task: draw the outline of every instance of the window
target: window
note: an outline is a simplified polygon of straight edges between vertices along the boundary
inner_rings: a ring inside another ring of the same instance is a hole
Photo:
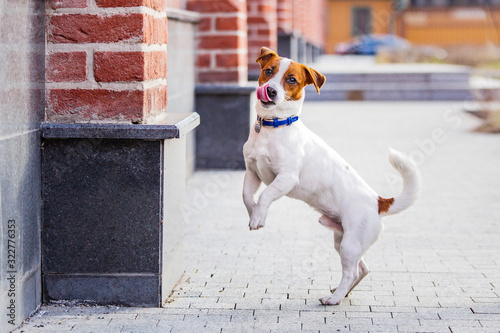
[[[354,36],[367,34],[371,34],[371,26],[372,22],[371,15],[371,9],[368,7],[354,7],[352,11],[352,35]]]

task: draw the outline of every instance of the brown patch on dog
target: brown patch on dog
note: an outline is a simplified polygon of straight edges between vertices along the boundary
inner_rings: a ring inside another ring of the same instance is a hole
[[[388,212],[390,207],[394,202],[394,198],[388,198],[390,199],[383,198],[379,196],[378,199],[378,212],[379,214]]]
[[[268,48],[263,47],[259,56],[256,60],[260,65],[261,71],[259,78],[259,85],[261,85],[269,80],[276,75],[279,69],[280,60],[281,58],[272,50]],[[267,74],[271,71],[271,75]]]
[[[283,77],[282,84],[287,92],[287,96],[292,100],[299,100],[303,95],[303,88],[309,84],[313,84],[319,94],[319,90],[325,81],[325,77],[320,73],[315,70],[308,67],[304,65],[294,62],[292,62],[285,73]]]
[[[313,84],[318,94],[320,94],[320,89],[326,81],[326,77],[322,74],[315,70],[306,66],[304,66],[304,67],[306,71],[306,75],[308,79],[307,84]]]
[[[319,95],[319,90],[326,80],[325,76],[313,69],[301,64],[294,62],[292,62],[284,75],[282,84],[287,92],[287,97],[293,100],[299,100],[303,95],[303,87],[313,83]],[[261,85],[273,78],[279,70],[280,61],[282,58],[275,52],[268,48],[262,47],[259,56],[256,60],[260,65],[261,71],[259,78],[259,85]],[[290,82],[290,78],[294,78],[294,82]]]

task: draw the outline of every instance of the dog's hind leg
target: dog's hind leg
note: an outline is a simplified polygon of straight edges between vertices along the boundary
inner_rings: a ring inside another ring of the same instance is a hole
[[[358,266],[364,251],[357,240],[348,233],[345,233],[340,246],[340,252],[342,268],[342,275],[341,282],[332,295],[329,295],[320,299],[320,302],[325,305],[336,305],[340,303],[357,280],[358,280],[359,276]]]
[[[320,299],[320,302],[325,305],[338,305],[352,289],[367,275],[369,271],[368,267],[362,258],[367,249],[376,241],[381,230],[380,222],[374,220],[368,226],[373,228],[367,228],[361,239],[360,234],[349,230],[345,231],[341,239],[337,235],[336,240],[336,248],[339,252],[341,258],[342,270],[342,278],[338,287],[334,290],[332,295],[329,295]],[[340,246],[337,245],[340,240]]]
[[[367,276],[370,271],[369,272],[369,268],[364,261],[362,257],[358,266],[359,271],[358,272],[358,278],[347,292],[346,296],[350,294],[355,287],[363,280],[363,278]],[[335,288],[331,290],[331,293],[334,293],[337,288]]]
[[[359,274],[358,278],[348,291],[346,295],[350,294],[353,289],[363,280],[363,278],[367,276],[369,272],[369,268],[368,267],[362,258],[360,261],[358,266],[359,270],[358,274]]]

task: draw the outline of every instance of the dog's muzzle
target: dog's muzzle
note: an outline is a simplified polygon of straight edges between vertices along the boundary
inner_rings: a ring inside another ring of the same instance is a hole
[[[269,84],[266,84],[257,88],[257,98],[263,102],[270,102],[272,101],[268,94],[268,90]]]

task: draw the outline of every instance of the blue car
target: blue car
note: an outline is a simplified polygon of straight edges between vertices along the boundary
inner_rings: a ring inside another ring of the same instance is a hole
[[[355,38],[348,42],[341,43],[336,46],[336,53],[339,54],[370,55],[376,55],[380,48],[398,49],[402,49],[410,47],[410,43],[406,40],[397,36],[388,34],[372,34],[370,35],[363,35]]]

